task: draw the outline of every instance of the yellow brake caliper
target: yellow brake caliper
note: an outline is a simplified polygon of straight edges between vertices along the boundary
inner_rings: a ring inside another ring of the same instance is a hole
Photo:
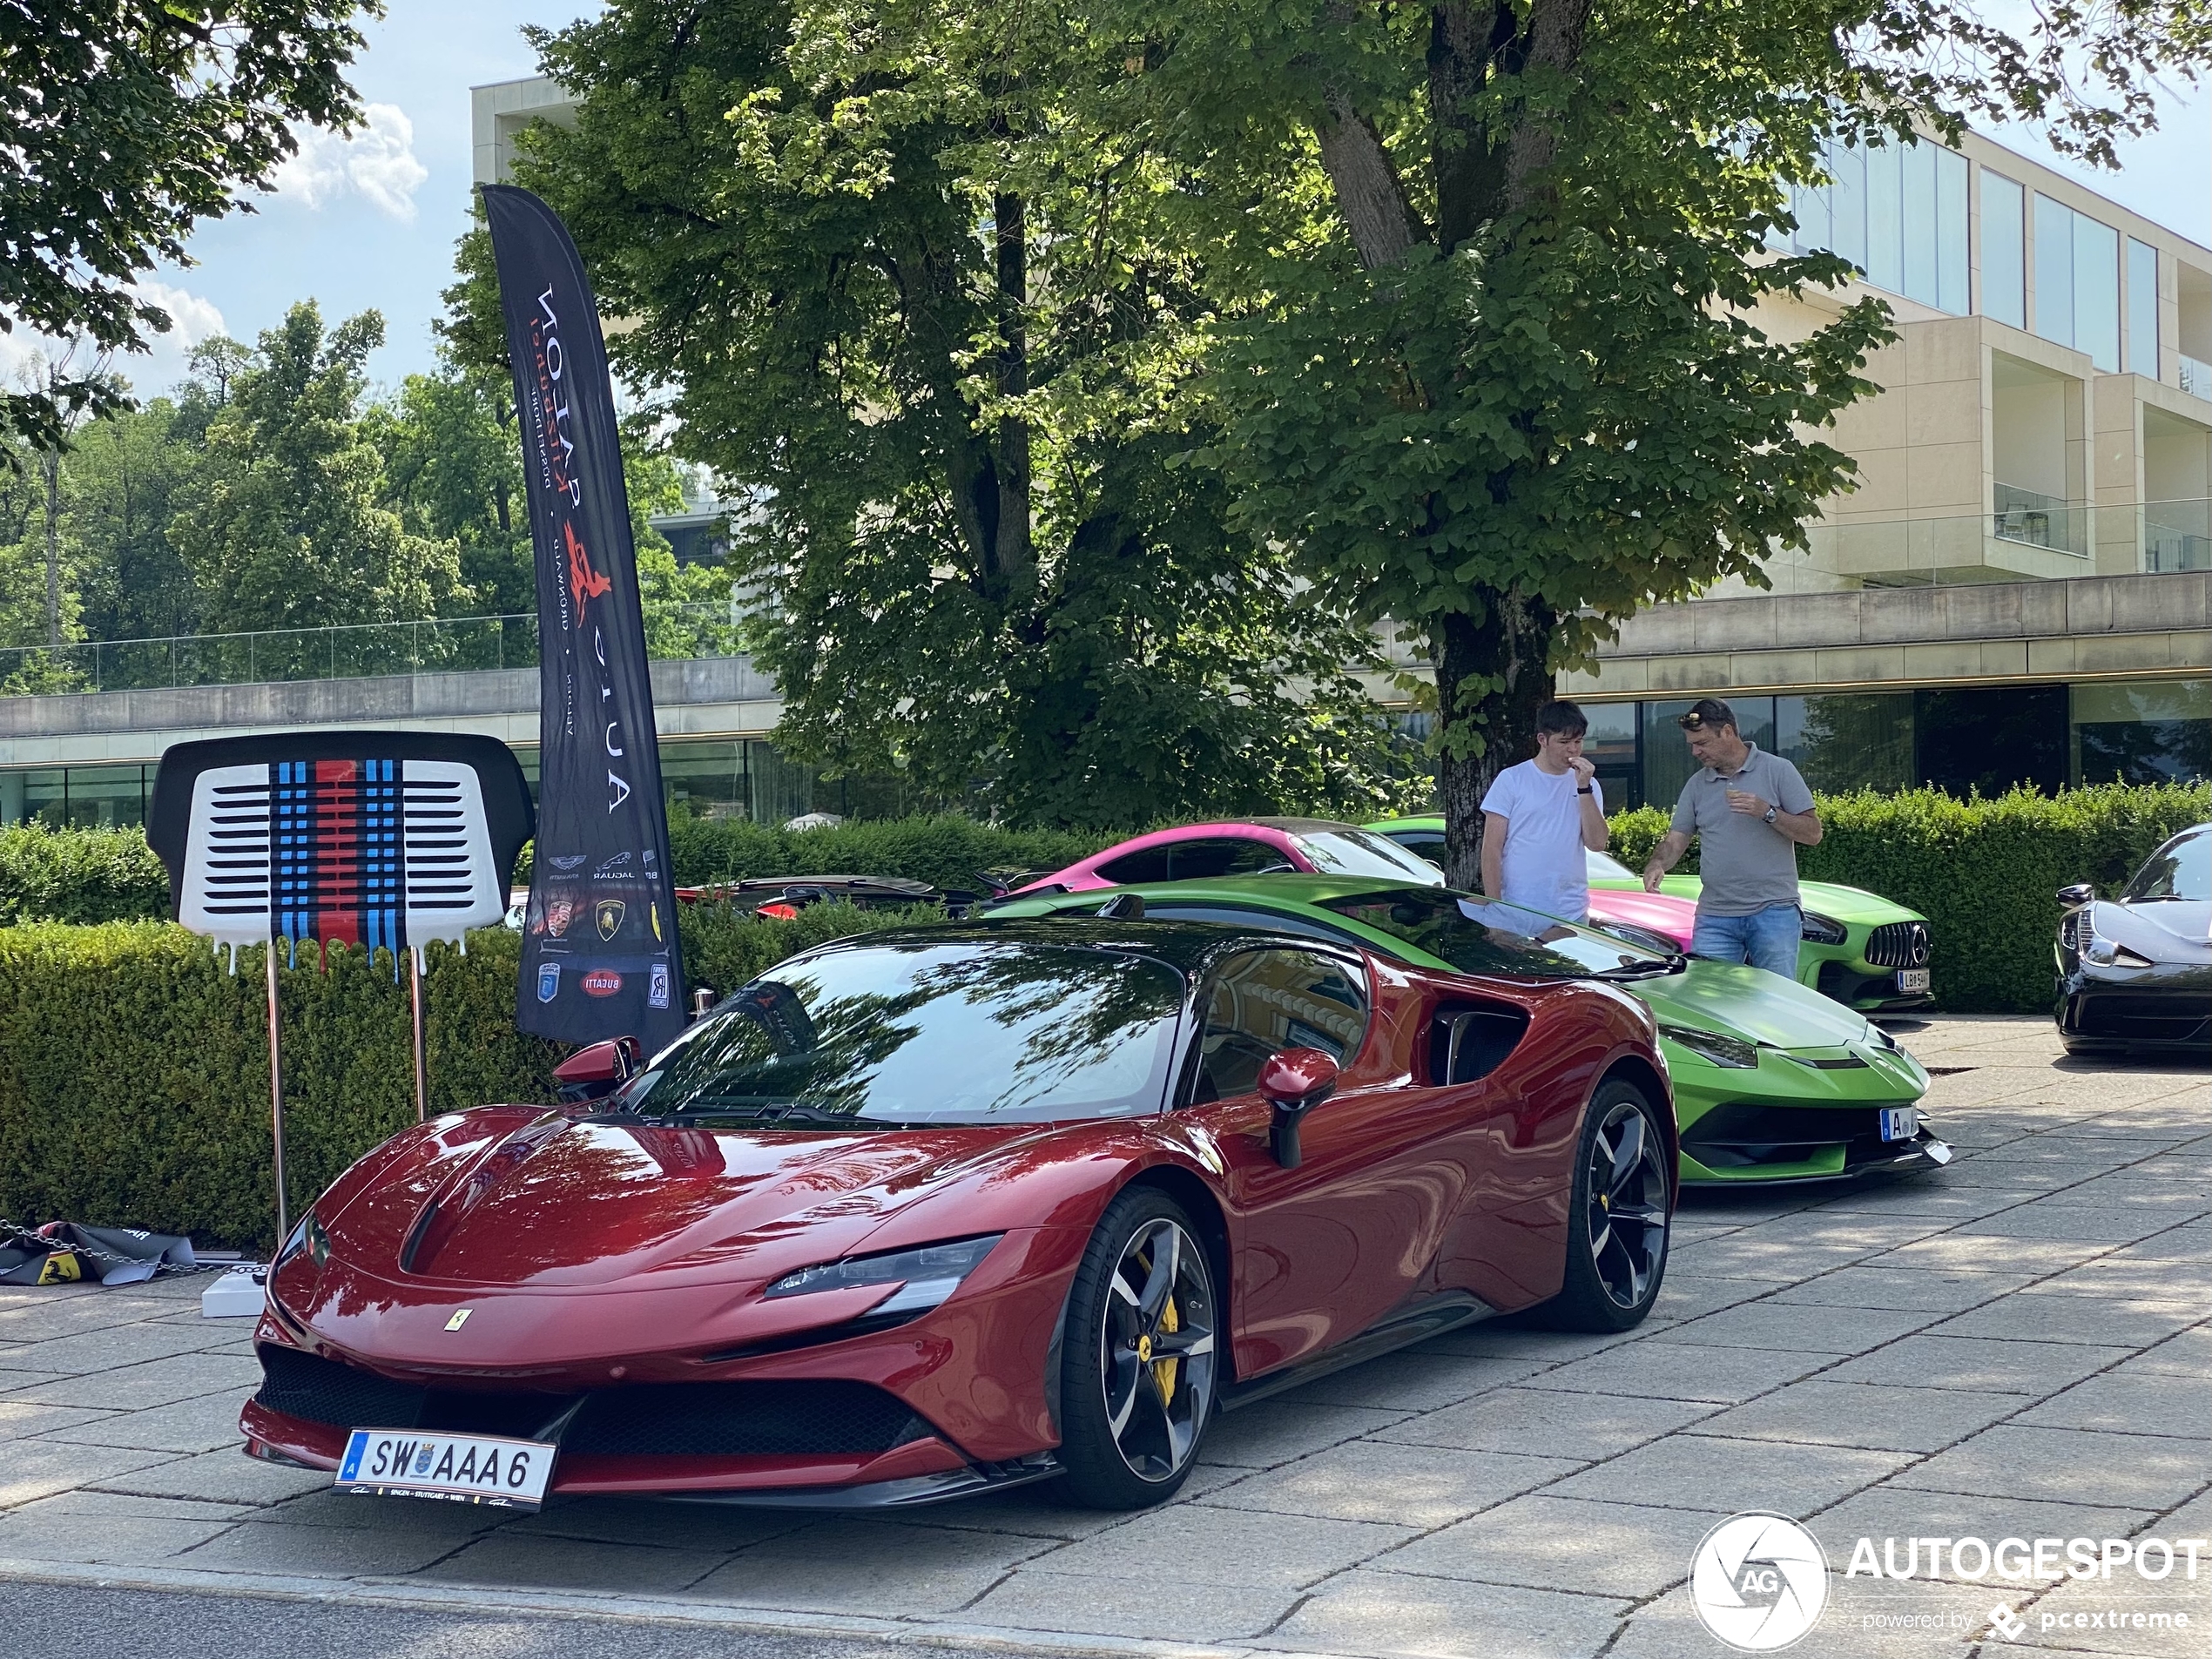
[[[1172,1356],[1154,1359],[1152,1368],[1161,1399],[1164,1402],[1171,1400],[1176,1384],[1179,1360]],[[1170,1295],[1163,1308],[1159,1327],[1162,1334],[1171,1334],[1179,1329],[1179,1318],[1175,1299]]]

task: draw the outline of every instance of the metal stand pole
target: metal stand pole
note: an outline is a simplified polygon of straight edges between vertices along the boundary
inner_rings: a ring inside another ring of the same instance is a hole
[[[409,948],[410,971],[412,1040],[415,1103],[418,1112],[418,1122],[427,1122],[427,1053],[425,1032],[424,991],[421,954],[418,948]]]
[[[280,1039],[280,1011],[277,942],[273,937],[266,946],[266,1003],[273,1121],[273,1138],[278,1225],[277,1237],[280,1245],[289,1235],[284,1142],[284,1116]]]

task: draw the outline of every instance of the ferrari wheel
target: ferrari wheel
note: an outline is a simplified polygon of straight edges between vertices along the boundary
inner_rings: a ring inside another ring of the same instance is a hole
[[[1215,1403],[1217,1306],[1206,1250],[1181,1207],[1158,1189],[1138,1187],[1123,1193],[1109,1209],[1090,1241],[1071,1289],[1062,1344],[1062,1460],[1071,1496],[1095,1508],[1136,1508],[1163,1501],[1179,1488],[1192,1467]]]
[[[1658,1294],[1664,1271],[1669,1233],[1671,1170],[1656,1110],[1638,1087],[1623,1080],[1602,1085],[1588,1109],[1577,1157],[1563,1289],[1545,1309],[1550,1323],[1576,1331],[1612,1332],[1630,1328],[1643,1319]]]

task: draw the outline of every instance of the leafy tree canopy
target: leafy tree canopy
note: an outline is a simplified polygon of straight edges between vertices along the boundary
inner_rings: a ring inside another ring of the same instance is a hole
[[[1393,786],[1388,735],[1351,666],[1372,660],[1373,638],[1315,602],[1292,573],[1290,550],[1237,523],[1223,476],[1179,461],[1219,435],[1198,397],[1215,276],[1180,218],[1186,210],[1158,156],[1076,122],[1069,97],[1123,50],[1087,37],[1056,11],[989,4],[906,10],[765,0],[714,6],[623,0],[599,19],[536,38],[547,70],[583,95],[576,126],[534,132],[517,175],[561,210],[590,260],[607,311],[624,320],[610,348],[635,388],[660,403],[678,452],[759,491],[760,510],[740,535],[739,571],[762,600],[759,648],[787,699],[780,743],[832,771],[904,767],[925,791],[956,797],[979,787],[991,810],[1028,822],[1118,824],[1169,813],[1296,805],[1357,813],[1382,803]],[[496,349],[480,255],[457,338]],[[1269,212],[1285,235],[1298,217]]]
[[[1531,751],[1534,712],[1611,625],[1648,603],[1683,598],[1731,573],[1754,580],[1770,543],[1803,545],[1802,524],[1855,470],[1819,434],[1840,408],[1874,389],[1856,371],[1888,334],[1886,307],[1864,299],[1801,339],[1769,338],[1750,319],[1763,299],[1839,283],[1843,260],[1770,255],[1788,184],[1817,179],[1830,143],[1954,138],[1973,116],[2037,118],[2065,146],[2109,161],[2113,138],[2149,121],[2148,71],[2195,72],[2212,17],[2197,0],[2036,10],[2016,37],[1961,0],[1749,0],[1723,7],[1652,0],[1454,0],[1422,6],[1352,6],[1338,0],[1087,0],[1076,26],[1123,45],[1080,98],[1079,126],[1157,158],[1225,287],[1209,367],[1220,437],[1204,460],[1232,489],[1239,523],[1298,550],[1301,570],[1329,599],[1425,640],[1438,675],[1439,741],[1453,875],[1474,881],[1481,797],[1495,771]]]
[[[381,317],[368,311],[326,332],[318,306],[307,300],[293,306],[281,326],[263,334],[252,362],[234,371],[227,401],[208,425],[205,450],[197,474],[180,490],[171,534],[194,574],[206,611],[233,631],[310,628],[446,615],[467,604],[455,543],[416,533],[387,503],[382,457],[360,421],[364,359],[384,338]]]
[[[358,99],[342,75],[362,41],[354,19],[381,15],[380,0],[13,0],[0,10],[0,148],[8,157],[6,188],[0,190],[0,329],[28,328],[57,340],[85,335],[104,352],[143,348],[145,334],[166,330],[171,319],[134,290],[134,280],[159,262],[185,260],[185,240],[195,225],[245,206],[239,192],[267,185],[275,168],[297,148],[290,128],[298,124],[342,127],[358,113]],[[68,411],[100,413],[123,403],[122,389],[95,372],[33,389],[0,392],[0,425],[42,448],[58,448]]]

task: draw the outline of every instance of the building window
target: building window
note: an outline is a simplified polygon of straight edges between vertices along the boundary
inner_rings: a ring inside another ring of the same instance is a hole
[[[2034,199],[2035,273],[2034,331],[2044,338],[2087,354],[2098,368],[2113,373],[2120,369],[2119,234],[2116,230],[2039,193]]]
[[[2155,381],[2160,375],[2160,353],[2157,253],[2155,248],[2130,238],[2128,243],[2128,369],[2133,373]]]
[[[1916,691],[1913,715],[1917,768],[1920,780],[1962,799],[1975,792],[1993,797],[2025,784],[2054,793],[2067,784],[2068,772],[2066,734],[2067,696],[2064,685],[1983,687],[1925,688]]]
[[[1851,261],[1871,285],[1955,315],[1969,312],[1967,164],[1960,154],[1931,143],[1867,148],[1834,144],[1825,157],[1831,184],[1793,191],[1791,206],[1798,226],[1792,245],[1796,251],[1829,250]]]
[[[2212,777],[2212,681],[2191,680],[2080,684],[2070,687],[2074,779],[2080,785],[2120,782],[2136,785],[2191,782]]]
[[[1912,696],[1908,693],[1779,696],[1775,700],[1775,752],[1796,765],[1812,789],[1833,794],[1869,789],[1892,792],[1914,785]]]
[[[2013,327],[2026,329],[2024,191],[2020,184],[1984,169],[1981,172],[1981,309],[1984,314]]]

